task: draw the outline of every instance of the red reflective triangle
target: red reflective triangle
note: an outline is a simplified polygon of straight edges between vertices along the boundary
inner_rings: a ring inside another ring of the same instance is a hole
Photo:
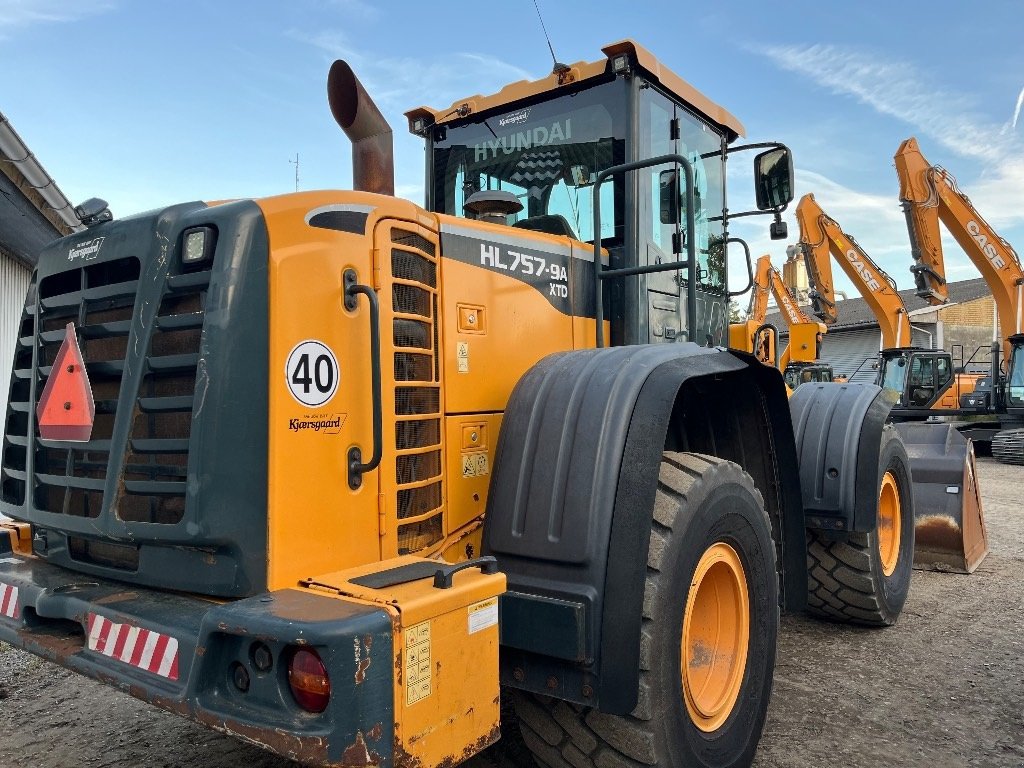
[[[95,403],[82,354],[79,347],[73,323],[67,323],[65,335],[37,405],[36,412],[40,435],[43,439],[50,440],[85,442],[90,439],[95,417]]]

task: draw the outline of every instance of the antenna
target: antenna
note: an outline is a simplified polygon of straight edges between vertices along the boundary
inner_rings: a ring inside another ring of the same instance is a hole
[[[553,67],[553,73],[559,73],[570,69],[567,65],[558,62],[549,36],[546,29],[539,7],[537,0],[534,0],[535,9],[536,9],[549,50],[551,54],[554,66]]]
[[[298,192],[299,190],[299,155],[297,152],[294,160],[289,159],[289,164],[294,164],[295,168],[295,191]]]

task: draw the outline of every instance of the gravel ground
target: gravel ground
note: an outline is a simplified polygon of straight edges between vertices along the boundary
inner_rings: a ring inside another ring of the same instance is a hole
[[[1022,497],[1024,470],[982,459],[979,468],[992,552],[973,576],[915,571],[908,603],[897,626],[879,631],[830,625],[801,617],[783,618],[773,698],[755,766],[765,768],[920,766],[930,768],[1024,766],[1024,527]],[[126,695],[0,644],[0,766],[35,768],[160,766],[278,768],[293,764],[132,699]],[[486,755],[473,760],[473,768],[493,766]]]

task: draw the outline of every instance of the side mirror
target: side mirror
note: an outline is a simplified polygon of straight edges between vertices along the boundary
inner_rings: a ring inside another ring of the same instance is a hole
[[[755,188],[757,209],[761,211],[775,210],[783,207],[793,200],[794,174],[792,156],[788,149],[780,147],[758,154],[754,159]]]
[[[679,172],[674,169],[662,171],[659,175],[659,193],[660,223],[665,224],[680,224],[680,209],[681,191],[679,179]]]

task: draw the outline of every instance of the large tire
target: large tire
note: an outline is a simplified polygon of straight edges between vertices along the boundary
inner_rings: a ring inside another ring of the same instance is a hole
[[[738,465],[709,456],[689,453],[666,453],[662,461],[652,525],[641,627],[639,702],[630,716],[615,716],[542,696],[517,692],[516,705],[522,737],[539,764],[548,768],[615,768],[644,765],[665,768],[680,766],[747,766],[752,762],[765,719],[772,683],[779,616],[774,548],[769,520],[751,478]],[[746,616],[724,633],[722,618]],[[704,642],[712,636],[732,637],[710,647]],[[684,684],[682,655],[685,650],[689,660]],[[745,612],[743,599],[729,602],[746,588]],[[708,676],[717,672],[724,685]]]
[[[1019,465],[1024,465],[1024,428],[1001,430],[994,436],[991,442],[991,455],[1001,463]]]
[[[839,540],[819,531],[808,530],[808,609],[811,614],[830,620],[874,626],[888,626],[896,622],[904,605],[910,586],[914,548],[914,520],[912,484],[909,458],[896,430],[891,424],[883,429],[876,484],[879,499],[877,506],[880,521],[893,520],[884,510],[895,502],[899,526],[879,525],[870,533],[851,533]],[[893,538],[898,530],[898,542]]]

